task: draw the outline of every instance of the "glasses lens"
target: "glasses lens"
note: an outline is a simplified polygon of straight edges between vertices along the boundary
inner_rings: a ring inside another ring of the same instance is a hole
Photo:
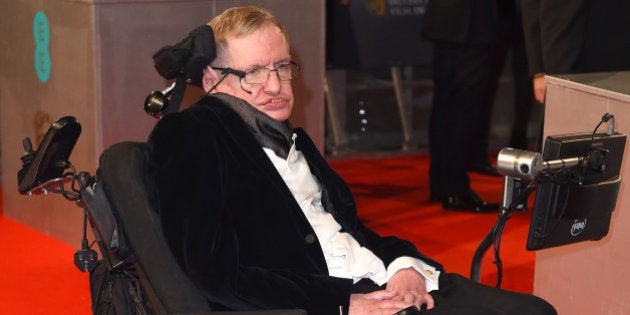
[[[246,70],[244,79],[246,83],[251,84],[256,84],[265,83],[268,79],[271,71],[277,72],[278,78],[283,81],[287,80],[296,79],[298,76],[299,68],[296,64],[290,63],[279,65],[275,70],[270,70],[267,68],[261,68]]]
[[[295,79],[298,77],[298,73],[299,69],[297,65],[292,63],[288,63],[290,64],[285,64],[278,66],[277,70],[278,74],[280,80],[288,80]]]
[[[269,75],[269,69],[265,68],[259,68],[255,69],[251,69],[246,71],[245,76],[245,82],[251,84],[253,84],[262,83],[266,81]]]

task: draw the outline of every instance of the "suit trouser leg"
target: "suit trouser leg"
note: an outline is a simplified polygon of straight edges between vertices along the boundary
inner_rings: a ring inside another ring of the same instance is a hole
[[[448,78],[450,70],[447,67],[447,59],[451,58],[441,53],[438,44],[434,44],[433,71],[434,90],[431,110],[429,122],[429,138],[430,166],[429,170],[430,188],[431,193],[441,195],[445,193],[441,189],[441,179],[444,160],[443,151],[444,141],[447,141],[444,131],[445,129],[444,121],[448,118],[447,113],[449,98],[449,92]]]
[[[440,290],[431,293],[436,304],[434,309],[423,311],[422,314],[443,315],[556,315],[557,313],[553,306],[544,300],[533,295],[504,290],[484,285],[471,280],[457,274],[445,274],[440,277]]]
[[[486,95],[487,87],[493,74],[491,53],[492,45],[471,45],[434,42],[434,97],[429,130],[429,144],[431,157],[430,176],[431,192],[445,196],[454,195],[467,195],[470,191],[469,179],[467,173],[469,163],[475,143],[476,129],[479,123],[481,111]]]

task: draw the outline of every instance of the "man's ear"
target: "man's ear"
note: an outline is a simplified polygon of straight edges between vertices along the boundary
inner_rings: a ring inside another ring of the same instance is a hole
[[[212,69],[208,64],[204,70],[204,74],[202,78],[202,82],[204,91],[208,92],[218,81],[218,77],[217,72]]]

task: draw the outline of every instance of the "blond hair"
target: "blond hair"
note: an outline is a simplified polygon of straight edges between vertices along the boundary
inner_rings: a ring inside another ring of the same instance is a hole
[[[286,40],[288,46],[289,41],[288,34],[285,28],[275,17],[270,11],[256,6],[245,6],[243,7],[234,7],[226,10],[211,20],[208,24],[213,29],[217,50],[218,57],[227,45],[227,37],[234,37],[238,38],[259,30],[268,25],[272,25],[278,28]]]

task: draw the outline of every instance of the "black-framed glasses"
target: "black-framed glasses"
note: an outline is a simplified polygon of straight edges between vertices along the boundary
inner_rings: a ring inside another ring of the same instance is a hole
[[[211,67],[212,69],[221,71],[222,74],[233,74],[237,76],[242,80],[249,84],[261,84],[267,82],[272,71],[276,72],[279,80],[284,81],[299,78],[300,65],[292,61],[288,63],[279,64],[275,69],[269,69],[265,67],[250,69],[244,71],[231,68],[217,67]]]

